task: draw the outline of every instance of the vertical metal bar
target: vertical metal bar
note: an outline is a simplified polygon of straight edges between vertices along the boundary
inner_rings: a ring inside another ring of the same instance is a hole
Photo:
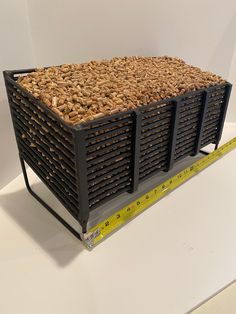
[[[173,168],[175,153],[176,146],[177,134],[179,123],[180,104],[180,100],[177,100],[173,102],[174,107],[175,106],[173,110],[174,110],[173,117],[173,125],[171,133],[170,145],[169,150],[169,155],[168,157],[166,171],[168,171]]]
[[[199,153],[201,147],[201,143],[203,134],[204,127],[206,115],[208,108],[209,93],[206,89],[204,92],[203,90],[202,100],[200,117],[199,117],[197,134],[196,138],[196,142],[194,151],[193,156],[194,156]]]
[[[133,111],[133,122],[132,141],[132,157],[131,171],[132,183],[131,188],[129,192],[131,193],[137,190],[138,189],[139,179],[139,171],[140,151],[140,147],[141,127],[141,115],[140,111],[137,109]]]
[[[85,139],[86,135],[85,131],[82,127],[81,129],[77,129],[74,133],[75,149],[75,162],[76,166],[77,184],[78,197],[79,205],[79,209],[78,218],[80,222],[82,227],[82,231],[85,233],[87,230],[87,224],[89,217],[89,210],[88,189],[87,172],[86,147],[86,143]]]
[[[11,100],[9,94],[8,83],[9,85],[7,78],[10,77],[13,79],[13,74],[9,71],[4,71],[3,73],[5,84],[8,100],[8,103],[10,111],[12,123],[14,131],[15,138],[17,146],[19,153],[21,152],[20,148],[17,135],[16,132],[15,119],[16,119],[13,114],[13,108],[12,110]]]
[[[224,102],[222,105],[223,108],[222,109],[221,115],[218,126],[218,130],[216,138],[215,143],[216,144],[215,149],[217,149],[222,135],[224,123],[226,115],[229,102],[230,94],[231,94],[232,84],[228,83],[227,83],[225,87]]]
[[[50,206],[37,194],[32,190],[30,185],[26,169],[24,160],[20,155],[20,161],[24,178],[27,189],[32,196],[43,206],[60,222],[71,232],[72,232],[74,236],[81,240],[81,237],[79,233],[62,218],[58,213],[53,210],[51,206]]]

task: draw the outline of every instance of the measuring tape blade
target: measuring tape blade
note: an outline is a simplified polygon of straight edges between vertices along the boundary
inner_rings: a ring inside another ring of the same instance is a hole
[[[211,153],[202,158],[164,182],[148,192],[143,195],[131,203],[118,211],[114,214],[109,217],[92,228],[86,233],[81,235],[84,242],[87,248],[92,248],[102,240],[122,226],[150,206],[159,200],[163,197],[168,193],[172,191],[192,177],[235,148],[236,148],[236,137],[234,138]]]

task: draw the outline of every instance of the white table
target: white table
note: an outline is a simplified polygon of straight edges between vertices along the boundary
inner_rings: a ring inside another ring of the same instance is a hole
[[[0,191],[0,314],[6,314],[79,314],[145,314],[182,314],[189,311],[236,278],[236,165],[236,150],[234,150],[146,211],[91,251],[87,251],[79,241],[75,238],[27,192],[21,175]],[[222,143],[236,135],[236,125],[226,124]],[[38,185],[38,189],[43,189],[43,185]],[[32,173],[30,178],[34,180]]]

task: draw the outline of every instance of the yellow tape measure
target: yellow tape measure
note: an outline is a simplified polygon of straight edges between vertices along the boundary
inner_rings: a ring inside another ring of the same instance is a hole
[[[133,202],[126,206],[92,228],[85,234],[83,234],[83,241],[88,248],[91,248],[126,223],[143,211],[148,207],[156,202],[164,196],[185,182],[197,173],[205,168],[236,147],[236,137],[231,140],[213,152],[194,163],[171,178],[167,180],[142,196],[137,199]]]

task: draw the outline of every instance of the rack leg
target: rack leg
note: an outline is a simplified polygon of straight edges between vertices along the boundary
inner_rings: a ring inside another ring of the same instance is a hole
[[[199,152],[205,155],[208,155],[210,153],[203,150],[200,150]],[[217,150],[219,146],[219,142],[218,141],[215,145],[214,151],[215,150]]]
[[[43,200],[33,191],[31,187],[29,182],[24,160],[20,155],[20,161],[24,178],[25,184],[30,194],[43,206],[62,224],[77,238],[81,241],[81,237],[79,233],[73,228],[57,213]]]

